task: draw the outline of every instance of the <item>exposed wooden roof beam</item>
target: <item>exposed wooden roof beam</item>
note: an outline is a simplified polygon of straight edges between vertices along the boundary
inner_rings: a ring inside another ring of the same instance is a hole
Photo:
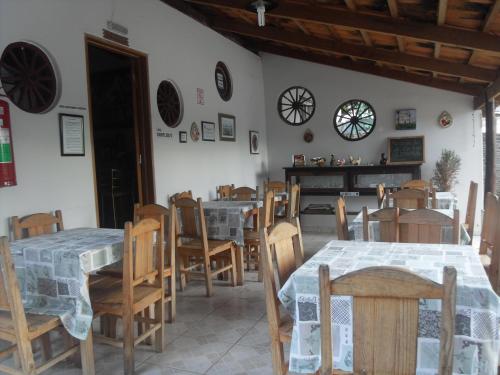
[[[448,0],[439,0],[438,2],[437,19],[437,25],[441,25],[445,24]],[[434,58],[438,59],[440,54],[441,48],[441,43],[437,42],[434,47]],[[433,76],[436,76],[436,73],[434,71]]]
[[[499,0],[495,0],[488,13],[486,16],[482,26],[482,31],[485,32],[489,32],[491,28],[492,24],[492,22],[496,16],[497,16],[500,11],[500,2]],[[473,65],[477,57],[477,55],[476,51],[472,51],[468,63]]]
[[[500,77],[493,82],[484,90],[485,94],[481,94],[481,95],[476,97],[474,101],[474,105],[475,109],[478,109],[484,106],[486,100],[490,100],[495,98],[499,96],[500,94]]]
[[[497,72],[493,70],[470,66],[464,64],[454,63],[403,53],[370,47],[319,38],[308,36],[300,32],[289,32],[273,27],[260,28],[238,22],[231,19],[221,18],[214,18],[212,26],[216,30],[234,33],[264,40],[267,40],[310,49],[356,57],[369,60],[389,63],[433,72],[433,71],[448,75],[470,78],[481,81],[491,82],[495,80],[497,76]]]
[[[326,24],[386,34],[395,35],[456,46],[465,48],[481,50],[500,54],[500,37],[485,33],[450,27],[414,22],[406,20],[395,19],[381,16],[363,14],[341,9],[334,9],[329,7],[302,5],[289,3],[283,4],[268,12],[268,16]],[[192,3],[217,7],[237,9],[245,9],[246,2],[230,0],[185,0]]]
[[[481,86],[475,85],[460,84],[456,82],[447,81],[424,76],[374,65],[361,62],[353,62],[349,60],[338,59],[327,56],[311,53],[305,54],[290,48],[271,45],[263,43],[255,45],[260,51],[284,56],[312,62],[341,68],[379,76],[422,85],[469,95],[474,96],[479,94],[483,90]]]
[[[399,14],[397,3],[397,0],[387,0],[388,5],[390,13],[392,18],[398,18]],[[405,52],[405,46],[403,38],[400,36],[396,36],[397,44],[398,44],[398,48],[400,52]],[[407,70],[406,68],[405,66],[405,70]]]
[[[367,31],[363,30],[359,30],[359,32],[362,38],[364,43],[368,46],[373,46],[372,40],[371,39]],[[354,0],[344,0],[345,3],[349,10],[354,12],[358,10],[355,3]],[[356,58],[350,57],[353,59],[356,61]]]

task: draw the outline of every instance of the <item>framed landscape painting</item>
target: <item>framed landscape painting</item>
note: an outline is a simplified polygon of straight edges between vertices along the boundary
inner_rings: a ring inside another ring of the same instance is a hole
[[[219,136],[221,141],[236,141],[235,116],[219,113]]]

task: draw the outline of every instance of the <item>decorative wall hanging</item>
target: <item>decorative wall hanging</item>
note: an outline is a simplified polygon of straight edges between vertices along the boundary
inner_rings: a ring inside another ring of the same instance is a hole
[[[215,142],[215,123],[211,122],[201,122],[202,132],[202,140],[205,141],[210,141]]]
[[[396,113],[396,130],[412,130],[416,129],[416,109],[403,109],[401,110],[397,110]]]
[[[224,114],[219,113],[219,137],[221,141],[236,141],[235,116]]]
[[[215,73],[215,81],[217,90],[221,98],[225,101],[229,101],[232,96],[232,80],[228,69],[224,63],[219,61],[216,66]]]
[[[354,99],[342,103],[337,109],[334,115],[333,124],[336,131],[340,136],[342,138],[349,141],[359,141],[369,136],[375,128],[376,122],[376,116],[373,107],[365,101]]]
[[[157,91],[157,104],[158,110],[162,119],[167,126],[173,128],[177,127],[181,122],[183,115],[183,104],[181,94],[178,88],[174,82],[170,80],[164,80],[159,85]]]
[[[84,126],[84,119],[82,115],[66,114],[59,114],[60,138],[61,156],[85,156]]]
[[[204,89],[200,88],[197,88],[197,104],[204,105],[205,103],[205,93]]]
[[[315,111],[315,101],[314,97],[310,91],[303,87],[298,86],[294,86],[285,90],[280,96],[278,100],[278,112],[282,120],[288,124],[294,126],[299,126],[305,124],[313,115]]]
[[[314,137],[314,136],[313,132],[309,129],[307,129],[304,133],[303,138],[306,143],[311,143],[313,141]]]
[[[187,132],[185,131],[179,131],[179,142],[182,143],[187,143]]]
[[[260,152],[260,139],[259,132],[257,131],[249,131],[249,135],[250,151],[251,154],[259,154]]]
[[[198,126],[196,122],[193,122],[190,129],[190,134],[192,141],[196,142],[199,140],[200,136],[200,131]]]
[[[440,115],[438,119],[438,122],[441,127],[446,128],[447,128],[453,125],[453,119],[451,115],[447,111],[443,111]]]
[[[31,42],[22,41],[9,44],[4,50],[0,58],[0,80],[6,95],[12,103],[22,110],[31,113],[46,113],[54,107],[59,99],[60,93],[60,86],[59,79],[56,67],[50,55],[41,47]]]

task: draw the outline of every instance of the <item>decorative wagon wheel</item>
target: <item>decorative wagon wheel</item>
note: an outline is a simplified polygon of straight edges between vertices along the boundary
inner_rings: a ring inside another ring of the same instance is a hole
[[[359,141],[369,136],[375,128],[376,118],[375,112],[372,106],[367,102],[360,100],[349,100],[340,105],[337,109],[334,116],[333,125],[338,134],[344,139],[350,141]]]
[[[183,116],[183,105],[181,95],[179,90],[173,81],[165,80],[159,84],[157,91],[157,106],[162,119],[168,127],[175,128],[180,124]]]
[[[47,53],[37,46],[28,42],[15,42],[7,46],[0,57],[0,80],[6,95],[14,105],[27,112],[32,113],[43,113],[49,111],[57,102],[59,95],[59,90],[57,74],[50,58]]]
[[[293,86],[284,91],[280,96],[278,100],[278,112],[282,120],[288,124],[294,126],[304,125],[313,115],[315,111],[315,101],[314,97],[310,91],[303,87],[297,86]]]

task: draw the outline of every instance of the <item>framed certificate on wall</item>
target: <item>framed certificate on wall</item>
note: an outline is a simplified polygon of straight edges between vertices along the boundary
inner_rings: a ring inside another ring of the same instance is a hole
[[[84,124],[83,116],[71,114],[59,114],[60,138],[61,156],[85,156]]]

